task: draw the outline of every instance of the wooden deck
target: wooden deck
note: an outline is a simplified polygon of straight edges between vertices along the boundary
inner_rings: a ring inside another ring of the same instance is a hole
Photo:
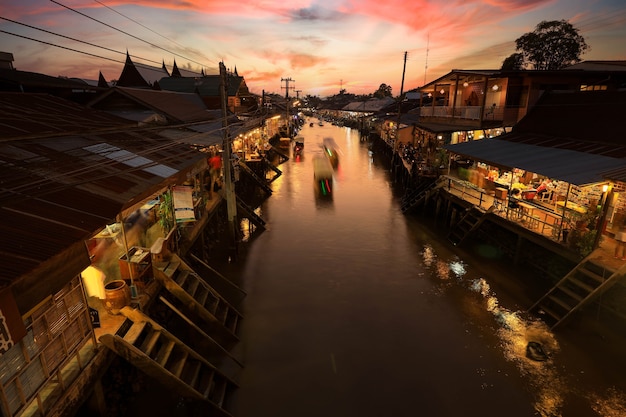
[[[552,202],[543,202],[534,200],[520,200],[520,208],[516,209],[509,208],[506,200],[498,199],[495,195],[488,193],[472,184],[449,175],[444,175],[439,179],[444,182],[443,188],[448,192],[486,211],[493,206],[495,214],[509,221],[524,227],[530,231],[564,245],[563,230],[569,230],[571,226],[567,216],[563,214],[563,208]],[[613,257],[616,243],[614,239],[604,234],[600,240],[599,247],[590,255],[599,262],[613,269],[618,269],[626,262]]]

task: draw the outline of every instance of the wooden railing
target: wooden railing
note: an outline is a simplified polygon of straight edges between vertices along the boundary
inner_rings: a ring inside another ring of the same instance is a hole
[[[427,117],[454,118],[473,120],[480,120],[482,106],[461,106],[457,107],[445,106],[426,106],[420,108],[420,117]],[[486,106],[481,120],[503,120],[503,108],[498,106]]]
[[[496,198],[481,188],[468,181],[464,180],[448,175],[442,175],[438,180],[444,182],[443,189],[484,210],[488,210],[493,206],[494,208],[493,213],[510,221],[519,224],[536,233],[549,238],[557,242],[562,242],[563,230],[569,229],[569,220],[563,214],[530,200],[519,200],[522,204],[522,208],[509,208],[508,199],[502,200]]]

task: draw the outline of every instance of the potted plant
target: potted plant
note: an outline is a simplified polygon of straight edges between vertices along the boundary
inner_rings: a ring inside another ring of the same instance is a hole
[[[172,193],[168,190],[159,197],[160,203],[159,202],[158,217],[159,217],[158,221],[163,231],[164,236],[167,236],[174,226],[175,222],[173,210],[173,206]]]
[[[582,256],[583,258],[589,255],[595,248],[595,243],[597,230],[580,229],[576,229],[571,231],[568,241],[570,247]]]

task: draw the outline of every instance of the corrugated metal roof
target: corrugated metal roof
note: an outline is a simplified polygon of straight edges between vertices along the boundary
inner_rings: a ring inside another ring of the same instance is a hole
[[[514,127],[512,132],[492,139],[486,139],[445,146],[451,152],[499,166],[519,168],[578,185],[583,185],[607,180],[606,172],[612,172],[615,177],[626,167],[626,143],[624,145],[623,118],[626,113],[626,91],[592,91],[590,92],[556,92],[546,93],[523,119]]]
[[[13,280],[27,273],[79,241],[85,239],[111,221],[123,209],[137,204],[193,167],[205,164],[205,155],[187,145],[173,142],[152,130],[129,129],[127,121],[101,112],[86,109],[64,100],[44,95],[26,94],[16,95],[0,94],[0,109],[10,108],[17,101],[20,105],[11,114],[12,120],[0,119],[1,123],[13,129],[0,129],[0,217],[0,234],[4,237],[0,246],[0,280]]]
[[[456,154],[493,165],[511,168],[518,168],[556,179],[565,181],[580,186],[604,181],[603,173],[611,169],[626,168],[626,159],[614,158],[601,155],[597,155],[565,149],[554,148],[513,142],[496,138],[492,138],[444,146],[450,151]]]
[[[388,97],[380,99],[372,99],[365,101],[353,102],[349,103],[341,109],[345,111],[364,112],[377,112],[389,105],[395,103],[395,99]]]

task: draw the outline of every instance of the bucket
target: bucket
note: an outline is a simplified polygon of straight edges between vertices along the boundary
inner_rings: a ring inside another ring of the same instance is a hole
[[[108,313],[115,315],[119,314],[120,309],[130,304],[131,298],[130,288],[125,282],[124,280],[115,280],[105,284],[105,302],[104,300],[105,308]]]

